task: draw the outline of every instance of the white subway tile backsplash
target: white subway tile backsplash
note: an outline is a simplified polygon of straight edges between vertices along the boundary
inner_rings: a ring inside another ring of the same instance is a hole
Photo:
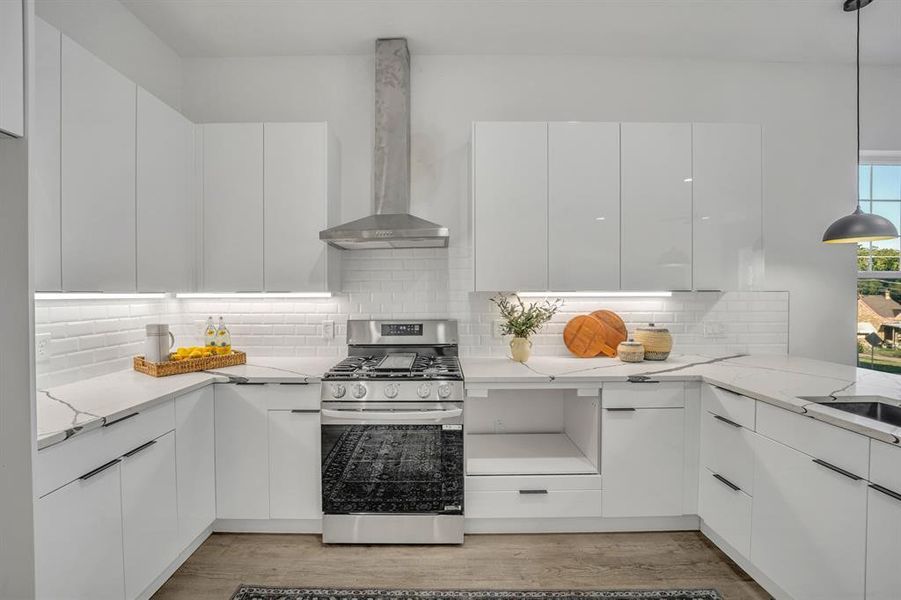
[[[144,324],[156,322],[169,323],[179,346],[202,345],[206,318],[223,316],[232,333],[233,345],[253,355],[321,356],[339,358],[346,353],[345,338],[348,318],[455,318],[459,321],[461,353],[471,356],[502,356],[508,353],[508,340],[493,335],[498,314],[487,293],[471,293],[471,263],[468,248],[454,247],[447,250],[428,249],[359,251],[344,254],[343,292],[331,298],[296,301],[283,299],[37,300],[35,310],[36,332],[51,333],[50,360],[38,365],[38,389],[128,368],[133,355],[143,352]],[[669,328],[673,334],[676,352],[786,353],[788,348],[788,292],[678,292],[667,298],[569,298],[553,321],[534,337],[534,354],[567,355],[561,336],[566,322],[574,316],[602,308],[618,312],[631,329],[651,321]],[[322,339],[322,321],[335,321],[335,338]]]

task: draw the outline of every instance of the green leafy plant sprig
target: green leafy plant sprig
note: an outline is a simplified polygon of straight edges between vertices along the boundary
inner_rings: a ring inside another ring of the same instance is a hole
[[[503,334],[517,337],[528,338],[542,328],[557,312],[563,306],[563,301],[558,298],[552,301],[548,300],[538,303],[525,304],[517,294],[507,295],[500,294],[490,299],[498,308],[502,318],[501,329]]]

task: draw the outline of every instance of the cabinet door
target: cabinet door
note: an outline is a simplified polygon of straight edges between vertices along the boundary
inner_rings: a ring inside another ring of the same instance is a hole
[[[266,408],[262,398],[265,386],[244,386],[229,384],[215,385],[215,421],[217,517],[232,519],[269,519],[269,469],[268,422]]]
[[[149,586],[177,556],[178,529],[175,436],[175,432],[170,432],[125,454],[122,460],[122,484],[123,540],[125,575],[125,598],[136,598]]]
[[[682,515],[683,509],[684,408],[658,408],[616,409],[606,408],[602,413],[602,457],[603,517],[637,517]]]
[[[201,534],[215,519],[216,510],[215,483],[214,390],[208,387],[177,398],[175,402],[176,436],[176,467],[177,473],[179,536],[179,550],[183,550]]]
[[[475,285],[476,291],[548,290],[548,199],[547,124],[540,122],[475,123],[473,137],[473,170]]]
[[[35,504],[36,550],[36,597],[49,599],[120,600],[125,596],[122,538],[121,471],[117,462],[110,467],[85,479],[79,479],[37,500]]]
[[[24,136],[24,92],[25,88],[23,0],[6,0],[0,3],[0,131],[18,137]]]
[[[269,441],[269,461],[270,519],[321,519],[320,467],[320,419],[318,411],[279,411],[268,411]]]
[[[203,289],[214,292],[263,291],[263,124],[210,124],[203,126]]]
[[[33,237],[34,288],[38,291],[60,291],[62,287],[60,238],[61,234],[60,189],[60,32],[37,17],[34,24],[35,39],[35,100],[33,104],[34,115],[31,137],[31,214]]]
[[[621,128],[621,192],[622,204],[621,279],[623,288],[629,290],[684,290],[692,288],[692,253],[691,126],[686,123],[622,123]]]
[[[620,209],[619,123],[574,123],[560,122],[548,124],[548,237],[549,289],[557,291],[599,290],[615,290],[620,288]]]
[[[851,600],[864,598],[866,549],[867,487],[865,481],[856,481],[813,462],[810,456],[758,435],[754,440],[757,456],[752,513],[751,561],[795,600]]]
[[[269,291],[327,291],[328,246],[319,240],[318,233],[328,226],[328,148],[327,123],[267,123],[264,127],[265,134],[264,189],[265,289]]]
[[[693,212],[693,285],[695,289],[734,290],[752,289],[761,286],[763,274],[761,170],[761,130],[759,125],[694,123],[692,128]]]
[[[901,557],[901,492],[883,489],[870,489],[868,493],[867,562],[866,581],[866,600],[896,600],[901,589],[901,570],[899,570],[899,557]]]
[[[194,248],[196,208],[192,191],[193,155],[194,145],[193,124],[176,111],[143,89],[138,89],[137,104],[137,289],[143,292],[183,292],[193,290],[195,254]]]
[[[62,78],[61,156],[62,174],[62,266],[63,288],[68,291],[134,291],[136,287],[135,246],[135,165],[136,85],[68,38],[63,35],[61,60]]]

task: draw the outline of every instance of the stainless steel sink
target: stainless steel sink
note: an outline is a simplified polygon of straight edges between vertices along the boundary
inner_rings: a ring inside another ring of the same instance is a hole
[[[901,408],[894,404],[890,404],[884,401],[893,402],[891,399],[879,396],[849,396],[836,398],[828,396],[807,396],[800,399],[829,406],[835,409],[867,418],[901,428]]]

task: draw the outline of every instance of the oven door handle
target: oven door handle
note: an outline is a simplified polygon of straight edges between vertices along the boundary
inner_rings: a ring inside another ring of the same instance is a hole
[[[427,410],[412,412],[368,410],[364,411],[356,410],[339,410],[321,409],[321,417],[325,419],[344,420],[367,422],[377,421],[381,422],[400,421],[438,421],[460,417],[463,413],[463,409],[457,408],[446,410]]]

